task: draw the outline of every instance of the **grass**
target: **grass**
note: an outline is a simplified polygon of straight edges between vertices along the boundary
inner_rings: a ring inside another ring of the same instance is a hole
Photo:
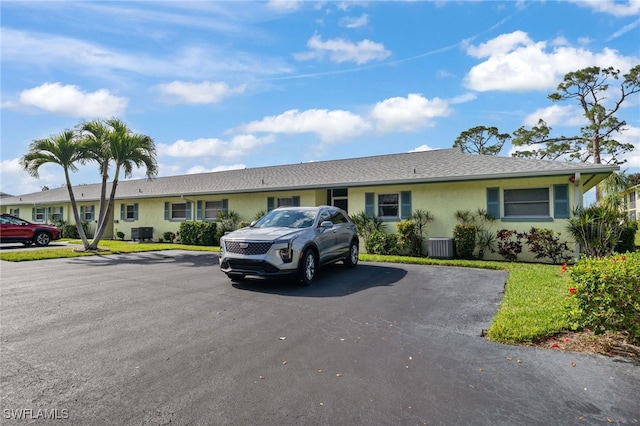
[[[359,259],[363,261],[467,267],[509,271],[508,279],[502,303],[488,332],[488,338],[497,342],[517,344],[536,342],[545,338],[568,330],[567,307],[574,299],[567,297],[570,285],[567,274],[562,275],[560,266],[554,265],[532,264],[509,262],[446,260],[397,256],[385,256],[361,254]],[[165,250],[218,251],[218,247],[191,246],[173,243],[133,243],[120,241],[104,240],[98,245],[104,250],[97,253],[74,252],[72,248],[56,249],[36,249],[21,251],[0,251],[0,260],[11,261],[28,261],[46,259]],[[80,241],[68,241],[79,245]]]

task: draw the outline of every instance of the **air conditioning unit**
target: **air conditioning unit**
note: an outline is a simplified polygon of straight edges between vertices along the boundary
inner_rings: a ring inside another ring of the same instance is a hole
[[[451,259],[455,256],[453,238],[429,238],[428,243],[428,256],[432,258]]]

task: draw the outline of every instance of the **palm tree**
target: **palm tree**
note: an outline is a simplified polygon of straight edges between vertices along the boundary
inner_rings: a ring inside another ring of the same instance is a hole
[[[134,167],[146,167],[146,178],[150,179],[158,174],[158,166],[156,160],[156,152],[154,140],[148,136],[134,133],[119,119],[113,118],[103,122],[94,122],[86,123],[82,126],[85,138],[88,142],[85,157],[98,163],[102,177],[102,186],[100,216],[95,236],[89,248],[95,250],[108,222],[113,210],[113,206],[120,173],[123,172],[125,178],[131,177]],[[106,192],[109,168],[113,162],[114,169],[113,178],[108,202],[106,198]]]
[[[78,139],[72,130],[65,130],[59,134],[43,139],[34,140],[30,145],[29,152],[24,155],[20,161],[21,166],[34,178],[39,178],[39,170],[42,165],[50,163],[57,164],[63,168],[67,187],[77,229],[86,250],[90,246],[82,226],[70,178],[70,172],[78,171],[76,163],[84,161],[85,157],[82,143]]]

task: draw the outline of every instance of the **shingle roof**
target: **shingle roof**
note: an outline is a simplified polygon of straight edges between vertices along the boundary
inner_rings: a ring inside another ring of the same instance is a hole
[[[151,181],[146,179],[119,181],[116,199],[127,199],[188,195],[242,193],[313,188],[351,187],[374,185],[478,180],[487,179],[558,175],[569,175],[577,172],[590,175],[597,174],[607,175],[614,171],[619,170],[619,166],[576,163],[484,155],[465,154],[456,149],[436,150],[284,165],[155,178]],[[62,202],[69,200],[66,186],[45,191],[2,199],[2,204],[9,205]],[[78,201],[91,201],[100,199],[100,184],[76,185],[74,191]]]

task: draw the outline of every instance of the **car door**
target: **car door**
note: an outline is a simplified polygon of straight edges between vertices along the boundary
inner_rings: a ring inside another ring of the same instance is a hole
[[[331,221],[331,213],[326,209],[324,209],[319,212],[316,226],[316,244],[320,253],[320,262],[324,263],[329,260],[334,256],[333,251],[334,253],[336,242],[336,236],[333,228],[324,228],[320,225],[326,221]]]
[[[335,257],[343,257],[348,253],[352,236],[352,232],[349,226],[349,221],[341,211],[336,210],[332,212],[331,220],[333,224],[333,229],[335,237],[335,241],[332,255]]]

